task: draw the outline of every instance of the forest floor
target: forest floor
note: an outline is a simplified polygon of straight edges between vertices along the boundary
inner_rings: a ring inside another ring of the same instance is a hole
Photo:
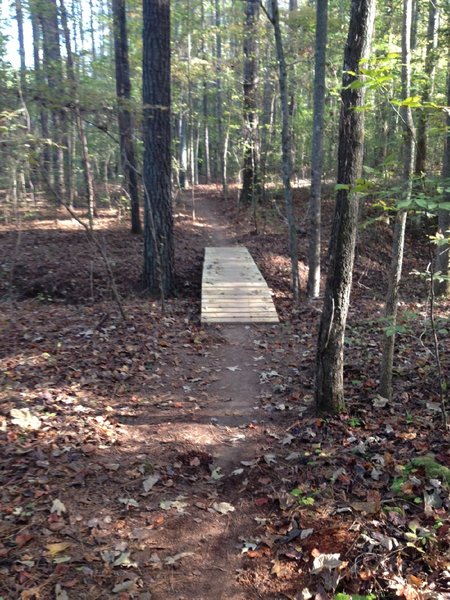
[[[117,221],[113,211],[102,211],[95,234],[109,255],[128,321],[121,320],[101,261],[76,222],[59,212],[30,207],[18,221],[0,221],[0,475],[0,598],[4,600],[88,600],[116,598],[120,600],[205,600],[395,598],[418,600],[450,598],[449,518],[450,440],[441,425],[436,361],[433,352],[426,282],[412,273],[426,270],[428,251],[418,235],[408,237],[395,372],[395,392],[391,404],[377,395],[383,303],[391,240],[390,225],[379,222],[361,231],[358,243],[353,293],[347,333],[345,379],[348,413],[334,418],[317,418],[312,405],[316,332],[322,301],[303,298],[297,310],[291,305],[285,229],[273,209],[258,210],[257,228],[250,211],[238,213],[235,199],[225,201],[213,185],[197,189],[194,220],[190,193],[178,199],[175,207],[178,292],[161,315],[158,303],[144,298],[138,288],[142,238],[129,235],[127,223]],[[204,246],[239,244],[247,246],[273,291],[281,324],[202,326],[200,322],[201,269]],[[435,306],[444,377],[449,377],[448,301]],[[301,279],[305,289],[305,225],[307,189],[296,190],[300,240]],[[332,199],[324,201],[325,239],[331,222]]]

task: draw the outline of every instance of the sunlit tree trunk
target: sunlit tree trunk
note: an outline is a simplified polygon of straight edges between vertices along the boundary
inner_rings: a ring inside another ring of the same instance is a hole
[[[339,187],[336,198],[336,203],[329,249],[329,265],[322,316],[320,323],[317,352],[315,391],[315,401],[318,412],[338,412],[344,409],[344,387],[343,383],[344,349],[344,336],[350,297],[358,217],[358,195],[355,187],[361,175],[363,154],[364,130],[364,112],[357,109],[363,105],[365,89],[358,86],[351,87],[352,83],[358,80],[354,73],[359,73],[361,59],[368,55],[372,33],[375,13],[375,0],[352,0],[349,30],[344,55],[343,77],[339,137],[337,182]]]
[[[61,11],[61,20],[65,41],[67,68],[67,72],[72,100],[74,105],[75,120],[79,138],[86,189],[87,197],[89,219],[91,228],[93,227],[93,220],[96,214],[94,179],[84,124],[80,108],[78,84],[75,71],[73,55],[71,45],[70,31],[68,25],[67,15],[64,0],[59,0]]]
[[[312,145],[311,172],[311,183],[309,205],[309,242],[308,261],[309,269],[307,289],[308,296],[313,298],[318,296],[320,291],[320,265],[321,243],[321,188],[323,161],[323,139],[325,92],[326,51],[327,39],[328,15],[328,0],[317,0],[316,11],[315,65],[314,92]]]
[[[404,248],[404,243],[407,213],[403,211],[399,211],[396,216],[394,231],[392,256],[386,301],[385,314],[387,328],[384,335],[381,365],[379,393],[384,397],[390,399],[392,395],[392,373],[394,357],[395,339],[395,329],[397,321],[398,301],[399,289],[401,278]],[[402,116],[404,131],[403,158],[404,199],[409,202],[412,192],[412,179],[414,167],[415,133],[411,108],[407,106],[402,106]],[[411,37],[412,15],[412,0],[403,0],[402,56],[402,98],[405,99],[411,96]]]
[[[226,155],[224,139],[223,111],[222,68],[222,56],[221,11],[220,0],[214,0],[216,34],[215,38],[216,54],[216,111],[217,133],[217,141],[216,146],[217,152],[216,161],[218,164],[224,197],[226,197],[228,193],[227,177],[226,172]]]
[[[291,183],[292,171],[292,159],[291,136],[288,97],[287,69],[280,24],[278,0],[271,0],[271,18],[274,29],[276,51],[279,70],[279,85],[281,102],[282,118],[282,174],[284,190],[285,209],[288,223],[289,249],[291,264],[291,280],[294,302],[297,303],[299,298],[298,246],[297,231],[294,214]]]

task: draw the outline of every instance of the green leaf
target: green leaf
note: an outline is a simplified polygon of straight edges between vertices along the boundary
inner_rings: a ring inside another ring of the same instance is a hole
[[[350,190],[351,186],[348,184],[336,184],[335,186],[335,190],[337,191],[342,190]]]

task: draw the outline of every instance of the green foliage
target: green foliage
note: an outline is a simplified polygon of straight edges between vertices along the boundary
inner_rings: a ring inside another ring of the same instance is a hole
[[[450,469],[447,467],[437,462],[434,456],[430,454],[425,456],[413,458],[404,468],[402,475],[394,480],[391,486],[392,491],[397,494],[402,494],[402,486],[408,481],[410,474],[420,469],[424,469],[428,478],[437,479],[441,481],[444,486],[450,487]]]

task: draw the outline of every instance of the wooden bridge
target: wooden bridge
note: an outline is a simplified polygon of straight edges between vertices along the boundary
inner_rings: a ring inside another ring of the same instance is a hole
[[[245,247],[207,247],[205,251],[202,285],[202,302],[201,319],[203,323],[277,323],[279,319],[268,286],[250,254]]]

